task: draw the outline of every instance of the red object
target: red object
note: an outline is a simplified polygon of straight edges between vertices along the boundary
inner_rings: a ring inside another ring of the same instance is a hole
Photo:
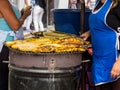
[[[87,50],[90,55],[92,55],[92,48],[88,48],[88,50]]]

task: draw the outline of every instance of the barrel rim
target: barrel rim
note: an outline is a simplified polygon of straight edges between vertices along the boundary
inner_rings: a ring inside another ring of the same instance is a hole
[[[17,54],[30,55],[66,55],[77,54],[81,54],[85,51],[81,52],[83,51],[79,52],[81,51],[73,52],[48,52],[44,53],[46,52],[41,53],[37,53],[29,52],[22,51],[10,48],[9,48],[11,52],[17,53]]]
[[[12,70],[21,71],[21,72],[34,73],[56,73],[54,74],[61,73],[73,73],[81,70],[82,67],[81,66],[71,67],[71,69],[67,69],[67,68],[63,70],[57,69],[52,70],[46,69],[38,69],[26,68],[18,67],[11,65],[9,65],[9,69]]]

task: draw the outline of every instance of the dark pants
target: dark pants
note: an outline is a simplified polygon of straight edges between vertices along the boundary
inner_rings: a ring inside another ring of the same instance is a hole
[[[7,63],[3,63],[3,61],[8,61],[9,59],[9,49],[5,46],[4,45],[0,54],[0,90],[8,90],[8,64]]]
[[[100,89],[98,90],[120,90],[120,79],[116,80],[118,81],[112,82],[98,86],[96,86]]]

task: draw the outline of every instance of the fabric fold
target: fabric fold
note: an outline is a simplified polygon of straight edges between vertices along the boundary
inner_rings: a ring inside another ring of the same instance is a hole
[[[8,33],[10,36],[14,36],[15,38],[15,34],[14,31],[8,31],[10,32],[6,31],[0,30],[0,53],[1,51],[3,46],[6,40]]]

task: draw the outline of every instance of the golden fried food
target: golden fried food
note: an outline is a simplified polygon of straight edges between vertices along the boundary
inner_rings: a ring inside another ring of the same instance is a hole
[[[9,47],[14,44],[14,42],[8,41],[7,43],[6,41],[6,46]]]
[[[16,40],[14,41],[7,41],[6,44],[7,47],[10,47],[15,44],[19,44],[25,42],[20,40]]]
[[[10,47],[14,49],[16,49],[22,51],[28,52],[39,53],[55,52],[83,52],[88,48],[86,47],[90,44],[89,43],[88,41],[85,41],[78,37],[74,35],[72,35],[64,34],[63,36],[61,32],[60,34],[54,32],[55,33],[50,33],[52,32],[48,33],[48,32],[44,35],[50,35],[47,37],[48,36],[37,38],[27,38],[24,40],[17,40],[10,42],[6,42],[6,46]],[[60,35],[62,35],[62,37],[61,39]],[[58,34],[57,36],[56,34],[57,34]],[[52,36],[53,34],[53,38]],[[55,38],[55,34],[56,36]]]

